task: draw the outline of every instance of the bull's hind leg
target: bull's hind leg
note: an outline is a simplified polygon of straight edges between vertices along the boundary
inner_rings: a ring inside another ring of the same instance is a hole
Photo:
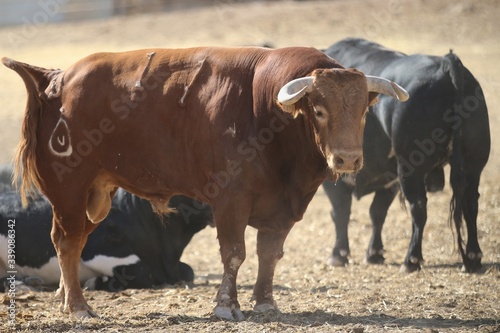
[[[482,266],[481,262],[482,256],[482,252],[479,245],[477,231],[477,225],[478,205],[479,195],[478,191],[480,176],[480,172],[466,175],[466,181],[464,194],[464,198],[462,201],[463,213],[467,228],[467,242],[465,254],[463,260],[464,265],[463,270],[467,272],[476,272],[480,270]]]
[[[283,246],[285,240],[291,228],[291,225],[290,228],[279,232],[273,231],[259,231],[257,237],[257,251],[259,262],[258,275],[254,290],[252,299],[256,302],[254,307],[254,311],[261,312],[265,312],[271,310],[278,310],[273,297],[273,281],[275,269],[278,262],[284,255]]]
[[[58,291],[61,297],[61,311],[71,313],[75,318],[93,317],[97,315],[86,302],[83,296],[79,280],[79,266],[81,253],[89,235],[97,225],[92,223],[86,218],[86,213],[83,205],[79,210],[75,207],[66,210],[56,207],[53,208],[54,216],[53,225],[51,235],[57,254],[59,263],[61,270],[61,278],[60,287]]]

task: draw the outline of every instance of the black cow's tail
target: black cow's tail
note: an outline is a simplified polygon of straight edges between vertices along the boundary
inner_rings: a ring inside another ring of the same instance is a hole
[[[450,164],[451,168],[450,175],[450,183],[453,193],[450,203],[449,222],[452,229],[454,224],[457,235],[457,245],[463,261],[465,265],[468,259],[464,249],[464,241],[462,237],[463,215],[464,215],[462,203],[464,199],[465,183],[464,160],[462,146],[462,126],[457,126],[453,127],[452,140],[452,149],[450,159]],[[455,89],[455,104],[462,104],[464,99],[464,72],[463,65],[459,58],[451,50],[444,58],[442,69],[445,74],[448,74]],[[453,110],[456,110],[454,105]]]

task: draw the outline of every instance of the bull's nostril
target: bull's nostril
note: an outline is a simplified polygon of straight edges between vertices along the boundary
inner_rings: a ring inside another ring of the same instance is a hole
[[[344,163],[344,160],[340,157],[336,156],[338,157],[335,157],[335,164],[337,167],[341,167]]]
[[[354,165],[355,169],[359,169],[361,166],[362,162],[362,158],[360,157],[356,159],[354,163]]]

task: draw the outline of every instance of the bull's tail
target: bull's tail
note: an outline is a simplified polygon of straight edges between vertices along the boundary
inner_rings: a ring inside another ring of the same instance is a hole
[[[464,242],[462,237],[463,213],[462,203],[464,199],[465,181],[465,177],[463,167],[463,156],[461,150],[462,149],[461,144],[462,137],[461,136],[461,131],[455,131],[453,138],[453,147],[450,159],[451,172],[450,173],[450,182],[453,193],[450,203],[450,208],[449,219],[450,225],[454,224],[457,235],[457,244],[464,263],[467,259],[464,249]]]
[[[449,222],[451,227],[454,225],[457,235],[457,246],[465,264],[467,259],[464,249],[464,241],[462,237],[463,217],[463,205],[465,186],[465,181],[464,162],[462,148],[462,126],[457,126],[453,129],[452,148],[450,159],[451,172],[450,170],[450,182],[453,193],[450,203]],[[463,103],[464,96],[464,72],[463,65],[459,58],[451,51],[444,57],[443,66],[443,72],[448,73],[455,89],[455,103],[459,104]]]
[[[36,161],[37,133],[42,112],[42,105],[46,103],[44,90],[49,84],[51,79],[61,71],[55,70],[51,70],[33,66],[7,58],[3,58],[2,63],[7,67],[13,70],[20,75],[24,82],[27,90],[28,95],[26,109],[22,125],[21,139],[17,147],[16,154],[14,158],[15,170],[14,168],[13,182],[20,192],[22,200],[23,206],[27,206],[28,198],[36,194],[36,187],[41,188],[42,181],[38,171]]]

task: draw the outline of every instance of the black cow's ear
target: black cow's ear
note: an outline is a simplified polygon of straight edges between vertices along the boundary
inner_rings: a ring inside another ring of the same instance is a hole
[[[369,92],[368,101],[368,106],[372,106],[376,104],[378,101],[378,93],[374,92]]]

